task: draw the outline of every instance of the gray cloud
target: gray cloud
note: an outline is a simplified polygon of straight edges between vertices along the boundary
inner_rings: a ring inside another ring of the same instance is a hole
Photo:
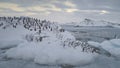
[[[119,5],[120,7],[120,0],[74,0],[74,2],[78,5],[79,9],[85,9],[98,10],[105,10],[119,12],[120,10]]]
[[[0,5],[0,14],[3,15],[15,15],[19,16],[23,15],[36,17],[49,19],[50,20],[61,22],[61,21],[64,22],[77,21],[77,23],[80,19],[85,18],[102,19],[110,20],[111,21],[118,22],[120,18],[120,7],[119,9],[120,4],[120,0],[0,0],[0,3],[3,5]]]

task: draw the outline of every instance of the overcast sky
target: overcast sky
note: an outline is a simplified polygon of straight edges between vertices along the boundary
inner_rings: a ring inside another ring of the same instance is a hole
[[[87,18],[98,20],[104,20],[114,22],[119,22],[120,24],[119,20],[120,22],[120,0],[0,0],[0,16],[27,16],[34,17],[42,19],[46,19],[52,21],[61,22],[59,23],[70,22],[80,22],[82,19]]]

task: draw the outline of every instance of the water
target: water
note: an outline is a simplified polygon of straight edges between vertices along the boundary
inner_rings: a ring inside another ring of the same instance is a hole
[[[99,26],[100,27],[89,27],[91,26],[83,27],[77,27],[69,25],[63,25],[65,26],[61,26],[66,30],[69,31],[75,36],[77,40],[86,41],[92,41],[101,42],[105,40],[115,39],[116,38],[120,38],[120,28],[106,27],[101,26],[103,27]]]

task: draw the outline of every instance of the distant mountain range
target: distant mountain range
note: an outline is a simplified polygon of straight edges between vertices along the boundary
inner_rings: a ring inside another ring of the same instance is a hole
[[[78,23],[76,22],[67,23],[64,25],[70,25],[79,26],[77,27],[82,26],[101,26],[114,27],[120,27],[120,24],[116,23],[114,23],[102,20],[98,21],[85,18],[84,20]]]

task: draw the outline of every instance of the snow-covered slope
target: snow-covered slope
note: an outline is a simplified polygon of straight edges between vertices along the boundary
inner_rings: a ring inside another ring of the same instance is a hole
[[[31,60],[35,62],[36,63],[43,64],[54,65],[59,64],[57,65],[63,64],[78,65],[82,65],[91,63],[95,58],[100,51],[100,50],[84,42],[76,41],[74,36],[70,33],[61,28],[58,24],[49,22],[50,21],[35,19],[37,18],[21,17],[0,17],[0,25],[1,23],[0,30],[0,38],[1,36],[0,43],[0,49],[9,49],[4,53],[4,57],[9,58],[18,59]],[[89,59],[88,57],[89,55]]]
[[[79,23],[74,22],[65,24],[65,25],[69,25],[80,26],[101,26],[114,27],[120,27],[120,24],[116,23],[114,23],[102,20],[98,21],[90,19],[85,18],[84,20]]]
[[[0,38],[1,36],[0,42],[1,42],[0,44],[4,44],[4,47],[6,44],[6,46],[10,44],[11,43],[13,45],[17,45],[13,43],[14,41],[23,42],[23,38],[25,41],[25,39],[29,40],[31,38],[27,38],[28,36],[35,35],[39,35],[40,39],[42,36],[43,38],[45,34],[43,33],[49,34],[45,32],[55,32],[60,30],[60,28],[57,24],[53,23],[48,22],[50,21],[35,19],[36,18],[22,17],[0,17]],[[9,44],[5,43],[2,42],[6,41],[10,43]],[[33,41],[33,40],[34,39],[30,40]],[[34,40],[35,42],[35,37]]]
[[[96,21],[89,19],[83,19],[85,20],[81,22],[80,21],[79,26],[111,26],[111,23],[110,22],[102,21]]]
[[[95,61],[95,60],[99,55],[105,55],[109,57],[111,57],[111,54],[108,48],[108,51],[103,48],[106,48],[98,45],[102,45],[101,44],[93,42],[91,43],[83,42],[75,40],[75,37],[70,33],[61,28],[58,24],[49,22],[50,21],[35,19],[37,18],[21,17],[0,17],[0,54],[0,59],[6,59],[8,60],[9,58],[16,59],[29,60],[35,63],[41,64],[54,65],[63,65],[61,66],[68,65],[78,65],[78,66],[91,64],[91,63]],[[115,46],[119,46],[119,43],[115,43],[118,44]],[[1,51],[5,50],[6,51],[2,52]]]

